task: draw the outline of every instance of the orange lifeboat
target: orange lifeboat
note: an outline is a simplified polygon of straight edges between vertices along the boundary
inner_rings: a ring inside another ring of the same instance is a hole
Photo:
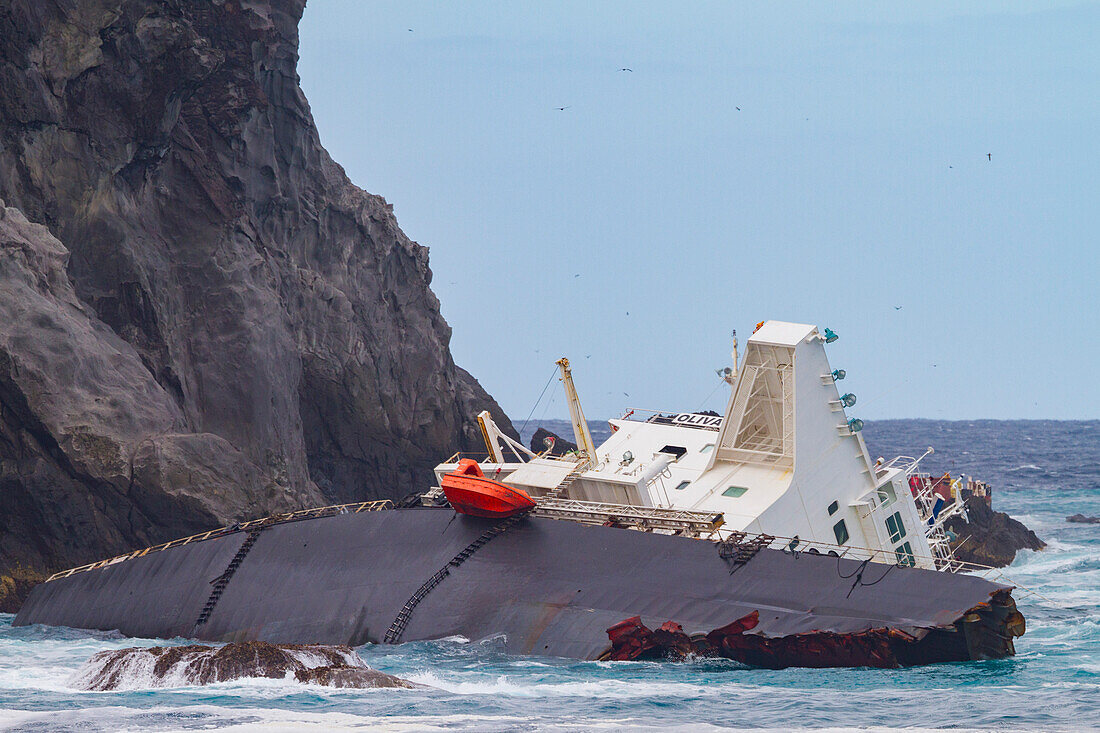
[[[485,477],[478,463],[471,459],[460,459],[457,470],[442,477],[441,486],[447,499],[456,512],[486,518],[505,518],[531,510],[536,504],[527,493]]]

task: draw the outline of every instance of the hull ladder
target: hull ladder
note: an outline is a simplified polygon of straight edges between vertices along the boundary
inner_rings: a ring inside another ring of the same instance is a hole
[[[398,644],[415,608],[440,582],[450,574],[452,568],[460,566],[478,550],[494,538],[504,533],[526,515],[515,515],[488,529],[456,555],[443,567],[422,584],[404,605],[385,634],[384,643]]]

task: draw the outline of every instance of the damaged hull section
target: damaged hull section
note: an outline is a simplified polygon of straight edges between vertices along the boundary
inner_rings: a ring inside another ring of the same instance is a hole
[[[818,631],[775,637],[750,633],[759,624],[759,614],[755,611],[728,625],[705,634],[687,635],[680,624],[668,620],[656,630],[649,630],[636,615],[608,629],[611,646],[600,658],[606,660],[668,659],[680,660],[693,656],[728,658],[748,665],[773,669],[792,667],[868,667],[893,668],[925,664],[1002,658],[1014,654],[1013,638],[1024,634],[1024,621],[1007,589],[994,591],[989,602],[980,604],[950,625],[908,633],[891,627],[845,633]]]
[[[459,635],[475,639],[504,634],[509,652],[589,659],[648,659],[713,654],[761,667],[894,666],[1003,657],[1014,653],[1013,640],[1025,628],[1007,587],[976,577],[761,549],[745,562],[732,565],[713,542],[533,517],[502,523],[437,509],[400,509],[276,523],[251,533],[233,532],[53,580],[36,587],[14,621],[122,631],[132,636],[283,643],[359,644],[396,638],[411,641]]]

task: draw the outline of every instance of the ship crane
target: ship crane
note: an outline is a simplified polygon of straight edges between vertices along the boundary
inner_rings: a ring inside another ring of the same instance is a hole
[[[572,379],[570,366],[568,358],[563,357],[556,361],[561,373],[560,379],[563,383],[567,401],[569,406],[573,430],[578,449],[587,460],[588,465],[596,465],[596,450]]]

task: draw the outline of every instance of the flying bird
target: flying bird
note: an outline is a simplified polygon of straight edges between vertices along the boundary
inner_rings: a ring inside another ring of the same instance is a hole
[[[895,310],[901,310],[902,308],[902,306],[894,306]]]
[[[559,111],[563,111],[571,107],[572,106],[566,105],[568,106],[559,107],[555,108]]]
[[[619,69],[620,72],[633,72],[633,69],[624,67]]]
[[[987,158],[990,162],[991,160],[991,153],[987,153]]]
[[[734,108],[738,111],[741,111],[741,108],[740,107],[736,107]]]
[[[579,278],[580,276],[580,274],[579,273],[574,275],[575,278]]]

